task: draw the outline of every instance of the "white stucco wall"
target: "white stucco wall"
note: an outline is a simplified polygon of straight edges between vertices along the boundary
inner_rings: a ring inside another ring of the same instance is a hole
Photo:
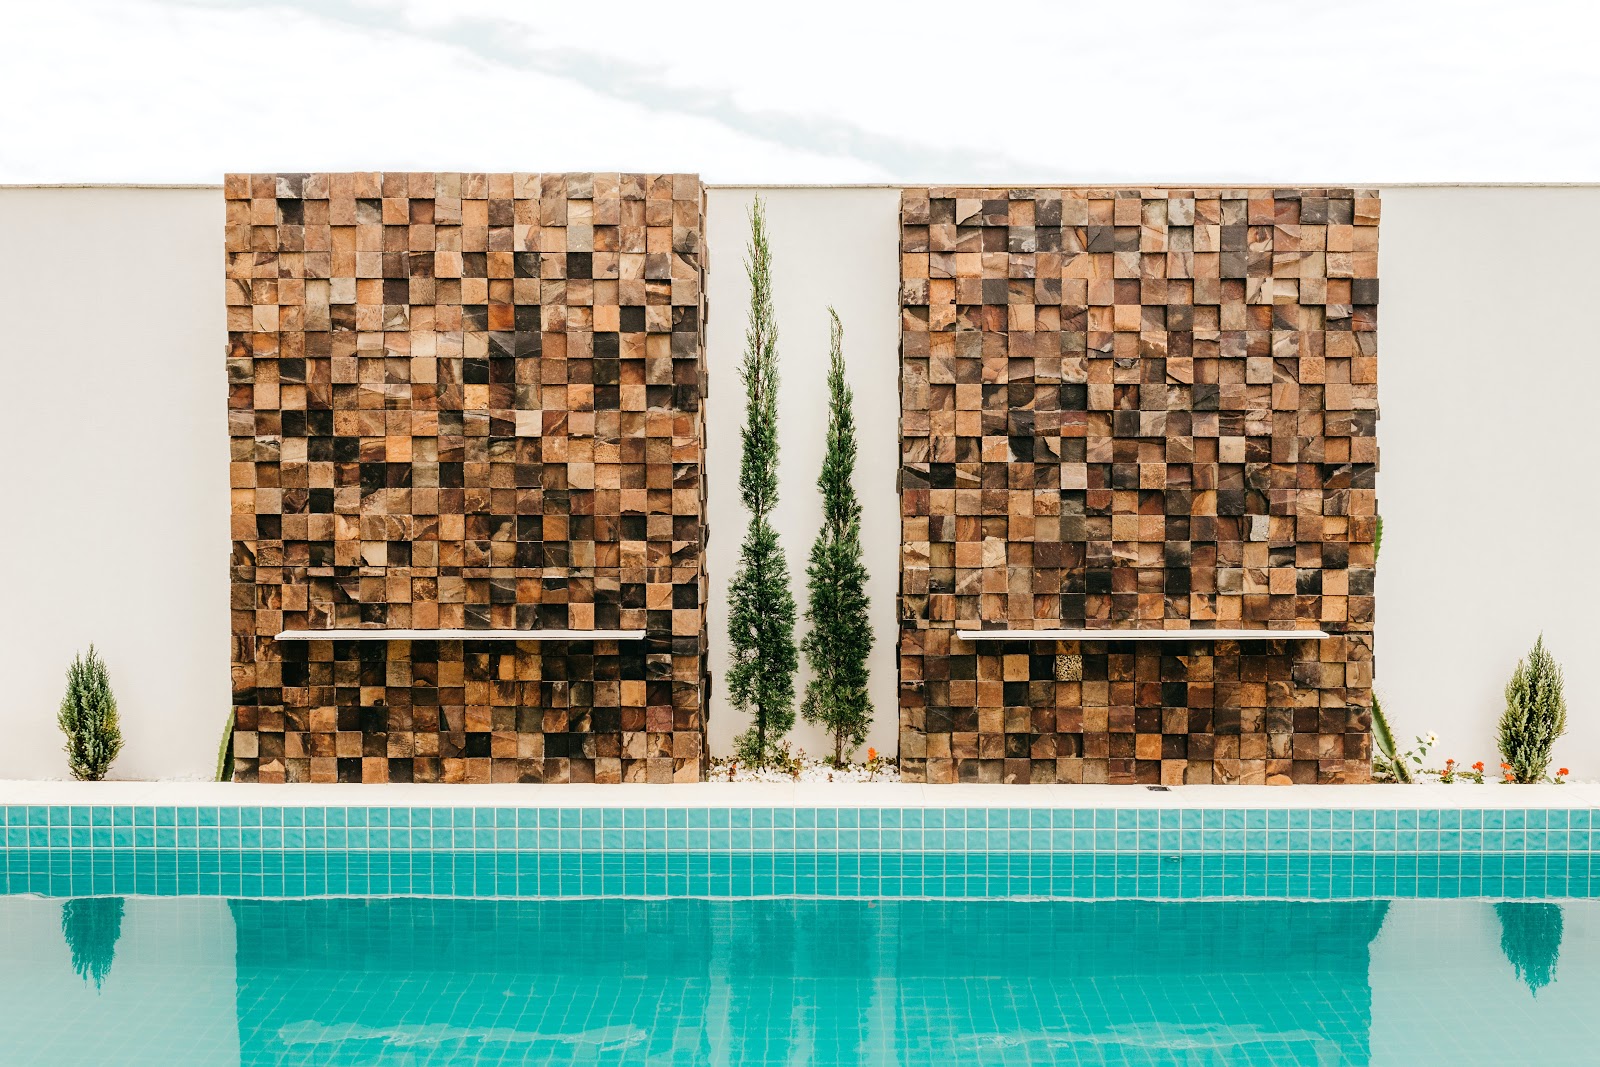
[[[122,777],[209,777],[228,704],[227,485],[220,193],[214,189],[0,188],[0,362],[7,387],[0,391],[0,558],[6,565],[1,614],[0,777],[57,777],[67,773],[54,718],[68,661],[93,640],[109,661],[128,743],[115,772]],[[1600,385],[1600,343],[1581,328],[1581,312],[1600,288],[1600,187],[1418,187],[1384,189],[1381,246],[1379,497],[1386,533],[1378,580],[1377,685],[1399,733],[1438,732],[1443,755],[1495,762],[1493,732],[1506,676],[1540,631],[1566,667],[1571,726],[1556,755],[1582,777],[1600,777],[1600,663],[1587,650],[1600,576],[1585,554],[1600,512],[1593,490],[1600,453],[1587,402]],[[823,449],[828,303],[840,310],[862,441],[858,467],[877,641],[873,651],[874,747],[893,752],[897,694],[894,651],[898,537],[896,189],[764,189],[771,224],[781,367],[781,498],[776,518],[802,608],[806,557],[821,516],[815,481]],[[746,721],[728,706],[720,678],[727,661],[725,596],[745,524],[736,489],[743,399],[739,380],[747,291],[742,260],[752,189],[718,188],[709,191],[709,487],[713,752],[725,753]],[[793,737],[808,752],[826,751],[824,733],[802,723]]]
[[[1507,678],[1541,632],[1566,672],[1570,732],[1556,747],[1557,759],[1585,778],[1600,778],[1600,662],[1589,643],[1600,636],[1592,606],[1600,599],[1600,571],[1593,559],[1600,526],[1600,442],[1593,399],[1600,394],[1600,339],[1583,324],[1600,288],[1600,188],[1424,187],[1384,189],[1380,238],[1379,378],[1379,510],[1385,522],[1376,593],[1376,687],[1398,735],[1406,741],[1431,729],[1440,735],[1439,756],[1497,764],[1494,736]]]
[[[858,429],[856,485],[863,507],[863,538],[875,639],[869,663],[875,719],[866,744],[889,754],[897,749],[898,693],[895,645],[899,539],[898,472],[898,189],[715,188],[708,194],[707,243],[709,248],[707,354],[711,388],[707,411],[711,670],[710,743],[713,754],[726,756],[750,719],[730,706],[722,679],[729,661],[727,590],[736,569],[748,516],[739,499],[738,476],[745,395],[740,377],[749,295],[744,259],[749,230],[747,211],[757,192],[766,200],[779,356],[780,492],[773,520],[786,553],[799,620],[797,641],[805,634],[806,569],[810,548],[822,519],[817,480],[824,454],[829,346],[829,304],[838,312],[844,331],[844,351]],[[794,746],[819,756],[833,751],[828,733],[797,718]],[[802,655],[796,702],[810,676]]]
[[[68,774],[55,715],[72,655],[94,643],[107,661],[122,720],[125,748],[113,771],[116,777],[210,776],[230,704],[228,585],[228,489],[221,193],[214,189],[90,188],[0,189],[0,493],[5,518],[0,523],[0,678],[0,777],[59,777]]]

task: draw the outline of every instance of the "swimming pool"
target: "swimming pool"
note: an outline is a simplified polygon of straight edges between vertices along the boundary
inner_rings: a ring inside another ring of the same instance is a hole
[[[1223,1065],[1592,1062],[1600,987],[1600,821],[1592,807],[1213,807],[1154,795],[1131,807],[958,807],[952,791],[920,804],[425,806],[393,804],[59,803],[0,805],[0,1062],[21,1064],[418,1065],[449,1064],[1054,1064]]]
[[[409,1065],[477,1064],[868,1064],[1313,1065],[1588,1062],[1600,1032],[1600,906],[1595,902],[1365,901],[1095,901],[585,900],[101,898],[90,900],[0,897],[0,1044],[7,1064]]]

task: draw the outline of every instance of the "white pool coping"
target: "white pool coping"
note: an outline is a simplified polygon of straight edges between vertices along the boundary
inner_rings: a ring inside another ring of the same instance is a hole
[[[1215,786],[1175,786],[1163,792],[1140,786],[1076,785],[928,785],[905,783],[758,783],[479,785],[403,784],[246,784],[182,781],[118,781],[0,780],[0,805],[492,807],[594,807],[1007,808],[1262,808],[1417,809],[1600,808],[1600,783],[1524,786],[1483,785]]]

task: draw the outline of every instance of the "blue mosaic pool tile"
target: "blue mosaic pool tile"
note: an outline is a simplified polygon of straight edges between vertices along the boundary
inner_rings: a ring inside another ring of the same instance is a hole
[[[33,806],[0,810],[0,876],[4,892],[288,895],[367,894],[473,895],[946,896],[1590,896],[1597,887],[1597,832],[1589,809],[930,809],[912,808],[598,809]]]

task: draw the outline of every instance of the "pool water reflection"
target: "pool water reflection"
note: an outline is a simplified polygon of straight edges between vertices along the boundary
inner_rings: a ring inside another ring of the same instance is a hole
[[[428,1065],[439,1064],[1128,1064],[1155,1065],[1400,1064],[1448,1056],[1459,1062],[1580,1062],[1600,1032],[1590,1007],[1600,992],[1600,909],[1595,902],[1365,901],[1086,902],[328,899],[267,900],[0,897],[0,1044],[8,1064]]]

